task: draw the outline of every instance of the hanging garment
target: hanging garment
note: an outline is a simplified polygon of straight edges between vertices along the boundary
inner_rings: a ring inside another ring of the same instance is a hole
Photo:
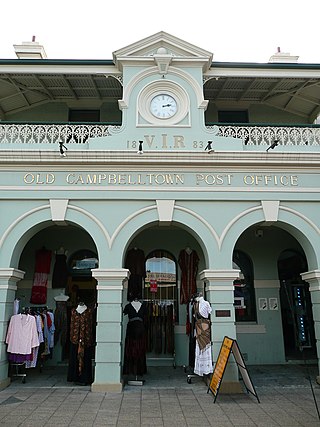
[[[64,347],[66,343],[67,337],[67,328],[68,324],[67,311],[67,301],[56,301],[56,308],[54,314],[55,331],[54,338],[54,342],[56,345],[60,339],[61,346]]]
[[[193,294],[197,292],[196,282],[196,278],[198,270],[199,257],[194,249],[190,252],[186,250],[180,251],[178,262],[181,269],[181,278],[180,301],[181,304],[187,304]]]
[[[51,261],[52,251],[42,248],[36,252],[35,270],[33,283],[31,297],[30,302],[33,304],[45,304],[47,300],[47,290],[48,276],[50,272]]]
[[[27,360],[25,363],[25,368],[32,368],[36,367],[38,359],[39,350],[41,345],[44,341],[43,332],[43,325],[40,314],[36,314],[35,316],[37,328],[37,331],[40,345],[32,348],[32,360]]]
[[[147,351],[156,353],[157,354],[167,354],[174,355],[174,307],[172,302],[150,302],[147,304],[146,329]]]
[[[132,248],[134,249],[130,249],[127,253],[125,264],[125,268],[129,269],[132,276],[133,275],[137,275],[142,277],[146,277],[145,260],[145,256],[143,250],[136,248]]]
[[[128,282],[127,299],[128,301],[132,301],[135,299],[142,299],[143,276],[132,274],[134,275],[130,275]]]
[[[189,367],[193,370],[194,370],[195,360],[196,340],[196,336],[194,308],[195,300],[194,302],[193,296],[187,306],[187,314],[186,333],[189,337]]]
[[[68,279],[67,257],[65,254],[58,254],[58,252],[55,256],[55,261],[52,278],[52,288],[66,288]]]
[[[93,342],[92,340],[93,336],[92,331],[92,310],[88,307],[81,315],[74,307],[71,311],[70,332],[70,342],[71,340],[68,374],[67,381],[76,382],[83,384],[91,384],[93,379],[92,376],[92,346]]]
[[[146,361],[146,336],[144,323],[147,311],[146,310],[146,304],[142,302],[138,312],[130,302],[125,307],[123,313],[124,315],[128,315],[129,320],[127,326],[125,342],[123,373],[125,375],[133,374],[134,375],[143,375],[147,372]]]
[[[19,314],[11,316],[6,337],[6,342],[8,345],[7,349],[8,353],[11,353],[23,355],[30,355],[32,352],[32,348],[39,346],[39,339],[38,335],[37,330],[36,320],[34,316],[27,314]]]
[[[211,329],[210,325],[209,316],[212,311],[210,304],[201,296],[194,306],[195,324],[196,347],[195,350],[195,360],[194,373],[201,376],[206,375],[213,372],[212,354],[211,345]]]
[[[125,267],[129,269],[130,275],[128,282],[127,300],[132,302],[135,298],[138,299],[142,299],[142,292],[143,280],[146,276],[145,261],[145,255],[142,249],[134,248],[128,251],[126,256]]]

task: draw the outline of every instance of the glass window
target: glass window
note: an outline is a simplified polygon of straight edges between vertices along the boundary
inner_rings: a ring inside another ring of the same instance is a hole
[[[95,253],[89,250],[82,250],[77,252],[70,257],[69,266],[72,276],[91,276],[91,269],[98,267],[98,261],[97,257]]]
[[[234,251],[233,260],[233,267],[240,270],[239,278],[234,281],[234,295],[235,317],[237,322],[246,321],[256,321],[256,312],[255,297],[254,286],[253,269],[251,259],[244,253],[240,251]]]
[[[146,259],[146,275],[144,287],[144,299],[148,300],[167,301],[172,301],[175,305],[175,312],[177,312],[177,288],[176,265],[176,261],[172,254],[164,250],[155,250],[148,255]]]

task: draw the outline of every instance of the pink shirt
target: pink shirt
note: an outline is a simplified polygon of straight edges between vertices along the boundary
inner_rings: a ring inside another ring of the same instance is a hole
[[[20,354],[31,354],[33,347],[39,346],[39,340],[37,331],[36,320],[34,316],[27,314],[16,314],[11,317],[8,329],[6,338],[6,342],[8,345],[7,351],[11,353]]]

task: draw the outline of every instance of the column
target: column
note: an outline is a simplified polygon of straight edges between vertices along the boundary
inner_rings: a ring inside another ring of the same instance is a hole
[[[96,346],[95,361],[95,379],[90,389],[94,392],[121,392],[123,387],[122,380],[121,366],[122,352],[122,298],[124,283],[129,277],[129,270],[125,269],[95,269],[91,271],[93,276],[97,281],[97,300],[98,304],[97,309]]]
[[[211,318],[211,331],[213,346],[213,361],[216,362],[224,337],[226,336],[232,339],[236,339],[235,313],[234,306],[234,287],[233,282],[239,275],[239,270],[233,269],[228,270],[203,270],[200,274],[200,279],[204,281],[205,285],[206,299],[211,305],[212,309]],[[231,354],[223,378],[220,390],[221,393],[242,393],[243,390],[239,382],[238,368]]]
[[[7,387],[10,383],[10,379],[8,376],[7,346],[5,342],[9,320],[13,313],[13,302],[15,298],[15,294],[17,289],[17,282],[23,279],[25,272],[12,268],[0,268],[0,336],[4,338],[0,341],[0,389]]]
[[[309,283],[309,288],[311,299],[314,324],[316,344],[316,348],[318,360],[318,370],[317,383],[320,384],[320,362],[319,358],[320,352],[320,270],[315,270],[303,273],[302,272],[301,276],[303,280]]]

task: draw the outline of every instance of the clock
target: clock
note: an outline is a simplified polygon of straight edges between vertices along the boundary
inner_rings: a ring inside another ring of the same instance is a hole
[[[156,127],[189,126],[190,124],[189,106],[190,104],[189,97],[185,89],[180,84],[166,79],[167,80],[160,79],[152,82],[144,86],[138,95],[137,104],[137,108],[138,112],[137,117],[137,125],[146,127],[150,125]]]
[[[177,103],[175,99],[172,95],[165,93],[160,93],[153,97],[150,102],[150,111],[156,118],[163,119],[168,119],[174,116],[177,112],[178,106],[177,108]]]

